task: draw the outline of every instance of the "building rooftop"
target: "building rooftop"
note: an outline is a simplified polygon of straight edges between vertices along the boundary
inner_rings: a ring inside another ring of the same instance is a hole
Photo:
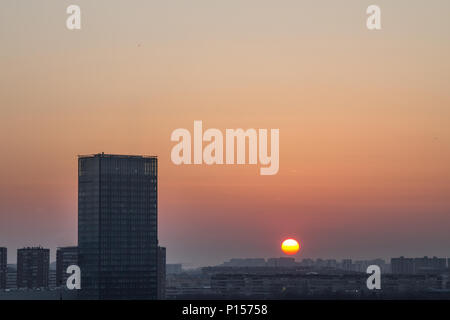
[[[111,154],[107,154],[103,152],[102,153],[92,154],[82,155],[78,155],[78,158],[89,158],[98,157],[117,158],[153,158],[151,159],[157,158],[157,156],[151,155],[129,155]]]

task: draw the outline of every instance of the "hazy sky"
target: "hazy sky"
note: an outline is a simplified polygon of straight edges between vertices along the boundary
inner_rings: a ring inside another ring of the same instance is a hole
[[[357,258],[433,255],[450,256],[450,1],[380,1],[305,1],[187,0],[167,1],[45,1],[1,0],[0,9],[0,245],[9,247],[9,260],[14,263],[16,248],[40,244],[51,249],[77,243],[77,155],[94,152],[159,155],[159,240],[167,248],[168,262],[183,262],[190,266],[219,263],[233,257],[281,257],[280,241],[289,236],[295,237],[304,245],[298,257]],[[204,128],[280,128],[280,170],[276,176],[260,176],[257,166],[175,166],[170,159],[170,133],[177,128],[193,129],[193,120],[202,120]],[[382,8],[382,31],[369,31],[366,27],[366,7],[374,2]],[[82,30],[68,31],[65,25],[67,5],[79,4],[82,12]]]

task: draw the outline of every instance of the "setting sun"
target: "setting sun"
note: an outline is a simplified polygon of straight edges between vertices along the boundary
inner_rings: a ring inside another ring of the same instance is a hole
[[[299,250],[300,246],[298,242],[296,240],[292,239],[287,239],[282,242],[281,248],[284,253],[288,255],[292,255],[296,254]]]

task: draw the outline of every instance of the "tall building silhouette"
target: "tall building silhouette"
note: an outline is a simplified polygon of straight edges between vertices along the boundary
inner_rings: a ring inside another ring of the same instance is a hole
[[[57,248],[56,257],[56,287],[66,287],[67,278],[71,275],[67,273],[67,268],[72,265],[78,265],[78,247],[74,246],[69,247],[61,247]]]
[[[7,248],[3,247],[0,247],[0,289],[6,289],[7,269]]]
[[[44,288],[48,287],[49,283],[50,250],[39,247],[28,247],[17,250],[17,288]]]
[[[81,271],[81,288],[80,295],[82,299],[157,299],[157,257],[158,253],[157,226],[157,157],[101,154],[78,156],[78,234],[79,264]]]

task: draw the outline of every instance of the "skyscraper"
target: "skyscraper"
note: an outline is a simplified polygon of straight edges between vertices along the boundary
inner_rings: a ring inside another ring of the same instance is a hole
[[[50,258],[50,251],[51,250],[39,247],[28,247],[26,248],[18,249],[17,254],[17,288],[39,288],[48,287]]]
[[[0,289],[6,289],[7,269],[7,248],[3,247],[0,247]]]
[[[67,273],[67,268],[72,265],[78,265],[78,247],[74,246],[70,247],[61,247],[57,249],[56,256],[56,287],[66,287],[67,278],[71,275]]]
[[[157,257],[158,253],[157,226],[157,157],[102,154],[80,156],[78,160],[78,219],[79,263],[81,271],[81,298],[86,299],[157,299]]]

